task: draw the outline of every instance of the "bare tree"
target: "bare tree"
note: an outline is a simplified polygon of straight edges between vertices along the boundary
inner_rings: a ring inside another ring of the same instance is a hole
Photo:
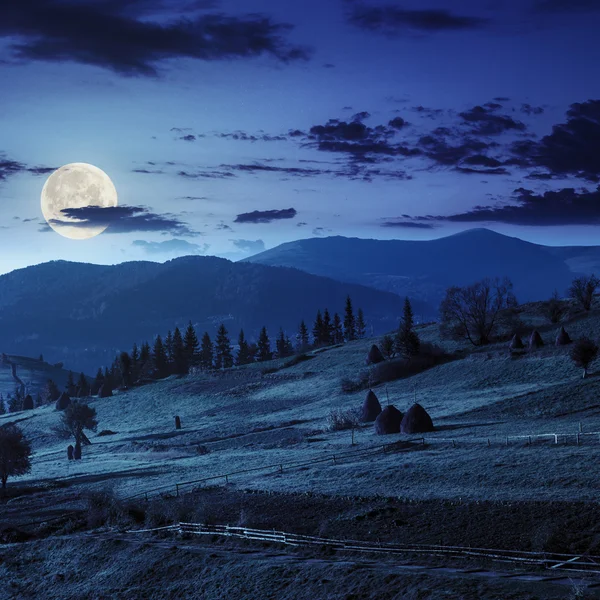
[[[515,318],[510,309],[515,309],[518,303],[512,291],[513,285],[508,278],[496,279],[485,279],[465,287],[454,286],[448,289],[440,308],[441,318],[440,331],[443,337],[449,337],[455,339],[466,339],[476,346],[488,344],[500,325],[507,325]]]
[[[571,357],[573,361],[578,367],[583,368],[583,378],[587,377],[589,366],[596,360],[599,350],[598,345],[592,340],[586,337],[583,337],[576,341],[575,345],[571,348]]]
[[[18,476],[30,472],[31,468],[31,447],[21,430],[14,424],[11,423],[0,427],[0,476],[3,494],[5,493],[8,476]]]
[[[569,296],[577,302],[585,311],[589,311],[592,305],[594,293],[600,284],[600,280],[593,274],[589,276],[582,276],[573,280],[571,287],[569,289]]]

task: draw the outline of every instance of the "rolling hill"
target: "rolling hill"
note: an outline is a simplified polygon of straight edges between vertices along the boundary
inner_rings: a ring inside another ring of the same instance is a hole
[[[350,294],[356,307],[363,308],[369,330],[376,334],[396,327],[403,303],[398,296],[356,284],[343,283],[290,268],[277,268],[251,263],[235,263],[215,257],[185,257],[165,263],[134,262],[105,266],[56,261],[14,271],[0,277],[0,352],[38,357],[41,352],[51,362],[63,361],[68,369],[93,373],[99,366],[109,364],[119,350],[129,349],[134,341],[151,340],[157,334],[163,334],[176,326],[185,327],[191,319],[200,334],[205,330],[213,334],[220,323],[224,321],[234,344],[241,327],[251,341],[265,324],[274,338],[280,326],[293,337],[302,318],[311,325],[317,310],[328,307],[331,312],[343,312],[346,295]],[[423,312],[423,304],[415,309]]]
[[[447,287],[454,285],[466,285],[485,277],[508,276],[513,281],[515,293],[519,301],[526,302],[548,298],[556,290],[563,294],[577,272],[588,272],[600,263],[600,251],[592,248],[553,248],[535,244],[484,229],[472,229],[461,233],[438,239],[424,241],[378,240],[341,237],[313,238],[286,243],[244,260],[265,265],[294,267],[316,275],[326,276],[416,298],[437,307]]]

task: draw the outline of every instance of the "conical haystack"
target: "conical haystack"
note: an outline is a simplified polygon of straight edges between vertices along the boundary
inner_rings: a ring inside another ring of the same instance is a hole
[[[375,421],[375,432],[378,434],[391,434],[400,432],[400,427],[403,416],[401,412],[392,405],[390,405],[383,409],[383,410],[377,417]]]
[[[526,348],[519,334],[515,333],[513,337],[509,346],[510,351],[511,350],[518,350]]]
[[[63,392],[60,396],[56,402],[56,406],[55,404],[57,410],[65,410],[71,403],[71,399],[69,395],[65,392]]]
[[[366,361],[367,365],[376,364],[384,361],[385,359],[383,355],[377,345],[373,344],[368,354]]]
[[[373,391],[370,389],[363,404],[361,412],[361,422],[370,422],[375,421],[378,416],[382,411],[382,409],[377,397]]]
[[[98,394],[98,397],[101,398],[111,397],[113,395],[110,386],[105,383],[100,387]]]
[[[430,432],[434,430],[432,419],[425,409],[420,404],[414,403],[404,416],[401,423],[401,432],[407,434],[413,434]]]
[[[23,402],[23,410],[30,410],[34,408],[34,404],[32,396],[28,394],[24,399]]]
[[[561,346],[570,344],[572,341],[569,335],[566,331],[563,325],[557,335],[555,343],[556,346]]]
[[[543,340],[540,334],[537,330],[534,330],[531,335],[529,341],[529,347],[530,349],[534,349],[542,347],[544,344]]]

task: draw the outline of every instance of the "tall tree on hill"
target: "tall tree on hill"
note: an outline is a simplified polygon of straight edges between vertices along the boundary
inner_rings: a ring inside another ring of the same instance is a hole
[[[258,361],[261,362],[267,361],[272,359],[272,354],[270,342],[266,327],[263,326],[260,332],[257,344],[258,352]]]
[[[152,355],[154,370],[154,377],[160,379],[169,375],[169,364],[164,344],[160,335],[158,335],[154,343],[153,353]]]
[[[299,326],[298,332],[296,337],[297,343],[297,348],[298,352],[305,352],[309,347],[309,332],[304,320],[302,320]]]
[[[221,324],[218,329],[215,344],[215,368],[219,369],[224,368],[230,368],[233,364],[233,356],[231,344],[228,334],[228,332],[224,324]]]
[[[48,379],[47,383],[45,387],[43,395],[45,403],[49,403],[54,402],[59,398],[61,394],[59,389],[56,383],[52,379]]]
[[[329,345],[332,343],[333,331],[333,326],[331,320],[330,313],[326,307],[323,314],[323,341],[322,339],[324,345]]]
[[[569,289],[569,296],[579,304],[583,310],[588,311],[591,309],[594,295],[596,290],[600,284],[600,280],[593,274],[589,276],[582,276],[573,280],[571,287]]]
[[[176,327],[173,334],[173,369],[174,373],[181,375],[187,373],[188,367],[186,357],[186,353],[182,335],[180,329]]]
[[[99,368],[93,383],[92,392],[94,395],[98,393],[104,382],[104,374],[102,368]]]
[[[79,378],[77,386],[77,395],[80,397],[85,397],[89,396],[90,392],[90,388],[86,377],[83,372],[81,372]]]
[[[251,363],[250,357],[249,346],[244,333],[243,329],[241,329],[238,338],[238,349],[236,357],[236,365],[245,365]]]
[[[114,388],[114,381],[111,375],[110,371],[108,367],[105,367],[104,374],[104,380],[111,390]]]
[[[556,289],[547,303],[544,311],[546,316],[550,323],[555,324],[559,323],[563,317],[567,313],[566,307],[561,301],[560,297]]]
[[[196,366],[199,362],[199,343],[195,329],[191,321],[188,324],[184,337],[184,342],[186,358],[189,366]]]
[[[66,393],[71,397],[75,397],[77,393],[77,387],[74,380],[74,375],[72,371],[69,371],[67,382],[65,388]]]
[[[84,403],[77,401],[68,405],[61,417],[61,426],[66,435],[74,436],[75,442],[75,458],[81,458],[81,443],[91,444],[85,433],[84,428],[95,432],[97,427],[96,410]]]
[[[140,360],[140,355],[137,343],[134,343],[131,353],[131,383],[136,382],[139,376],[140,369],[141,365]]]
[[[343,343],[344,339],[344,334],[343,330],[342,321],[338,313],[336,312],[333,318],[333,343],[338,344]]]
[[[202,339],[201,346],[200,355],[199,359],[201,368],[205,370],[210,370],[213,366],[214,354],[212,341],[208,332],[204,332]]]
[[[350,297],[348,294],[346,301],[345,309],[344,326],[344,336],[346,341],[351,341],[356,339],[356,324],[354,315],[353,310],[352,302]]]
[[[19,427],[12,423],[0,426],[0,479],[4,496],[7,482],[9,476],[16,476],[23,475],[30,472],[31,468],[31,447],[29,442]]]
[[[313,327],[312,336],[313,334],[313,342],[314,346],[318,347],[324,345],[324,327],[323,318],[320,310],[318,310]]]
[[[583,378],[587,377],[589,367],[596,359],[598,355],[599,349],[598,345],[591,338],[584,337],[577,340],[571,350],[570,355],[574,363],[579,367],[583,369]]]
[[[395,340],[395,351],[403,357],[409,359],[419,354],[420,347],[420,341],[418,336],[414,329],[414,317],[411,304],[407,296],[404,303],[403,314]]]
[[[276,339],[276,350],[278,358],[284,358],[293,355],[293,347],[290,340],[288,336],[286,336],[282,328],[280,328],[278,335]]]
[[[356,327],[356,332],[357,338],[361,339],[365,337],[366,333],[366,326],[364,318],[364,314],[362,308],[359,308],[357,312]]]
[[[142,365],[146,363],[151,357],[151,353],[150,346],[148,342],[144,342],[141,347],[139,360]]]
[[[2,415],[6,414],[6,408],[4,399],[2,394],[0,392],[0,415]]]
[[[126,351],[122,351],[119,356],[119,360],[122,383],[123,387],[128,387],[131,385],[132,377],[132,371],[133,363],[132,359]]]
[[[163,344],[164,346],[166,356],[169,367],[169,370],[172,370],[174,361],[173,352],[173,336],[171,330],[169,330]]]
[[[488,344],[502,323],[513,319],[517,302],[512,291],[512,283],[508,278],[496,279],[485,279],[469,286],[464,287],[454,286],[447,289],[446,294],[440,308],[441,317],[440,330],[442,337],[449,337],[455,339],[466,339],[476,346]]]

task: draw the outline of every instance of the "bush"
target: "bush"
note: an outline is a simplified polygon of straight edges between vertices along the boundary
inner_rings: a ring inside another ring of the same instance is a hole
[[[351,393],[360,391],[368,389],[370,386],[370,375],[368,371],[361,371],[356,379],[345,377],[340,380],[341,389],[343,393]]]
[[[347,410],[337,409],[332,409],[329,414],[327,420],[328,424],[327,429],[330,431],[335,431],[346,430],[356,428],[359,424],[359,417],[358,412],[354,409]]]
[[[131,503],[120,500],[111,490],[91,491],[87,496],[87,505],[86,516],[88,528],[97,528],[106,525],[110,525],[120,527],[128,527],[137,523],[143,523],[145,519],[145,515],[143,510]]]
[[[381,363],[373,367],[372,374],[372,385],[376,385],[408,377],[417,374],[444,362],[452,358],[443,349],[436,345],[426,342],[421,342],[420,354],[409,359],[397,358]]]

